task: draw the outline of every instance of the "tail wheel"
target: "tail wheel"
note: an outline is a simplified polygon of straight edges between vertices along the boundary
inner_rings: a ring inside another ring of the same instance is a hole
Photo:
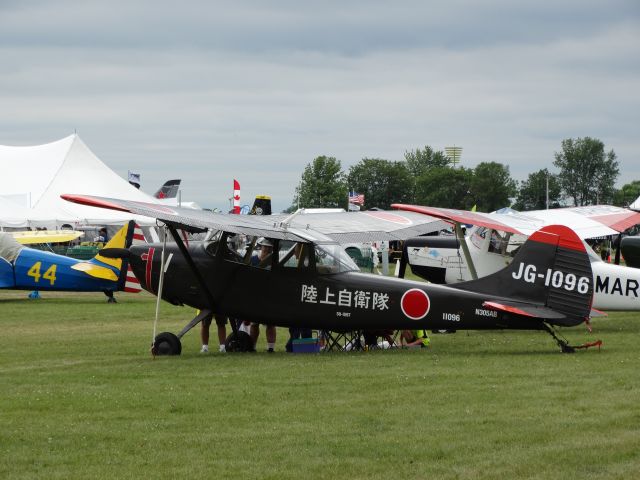
[[[157,356],[164,355],[181,355],[181,343],[179,338],[175,334],[168,332],[162,332],[155,337],[154,344],[152,348],[152,353]]]
[[[225,344],[225,350],[228,352],[251,352],[255,351],[251,337],[247,333],[243,331],[239,331],[230,334],[227,338]]]

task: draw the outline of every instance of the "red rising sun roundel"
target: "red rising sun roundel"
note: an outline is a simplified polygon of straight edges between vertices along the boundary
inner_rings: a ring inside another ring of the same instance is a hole
[[[428,314],[430,307],[430,300],[427,294],[419,289],[415,288],[407,291],[403,294],[401,301],[401,307],[404,314],[409,318],[413,320],[419,320],[423,318]]]

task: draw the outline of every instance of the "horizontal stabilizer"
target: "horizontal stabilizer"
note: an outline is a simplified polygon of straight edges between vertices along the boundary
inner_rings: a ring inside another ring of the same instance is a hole
[[[112,270],[106,267],[101,266],[93,263],[87,262],[80,262],[76,264],[71,266],[72,269],[85,273],[93,277],[113,281],[118,281],[118,275]]]
[[[491,301],[487,301],[483,303],[484,307],[489,309],[531,317],[538,318],[560,320],[567,317],[561,313],[547,307],[528,304],[524,303],[503,301],[499,302]],[[553,322],[557,323],[561,324],[561,322]]]
[[[590,316],[590,318],[605,317],[609,315],[605,312],[595,309],[591,309]]]

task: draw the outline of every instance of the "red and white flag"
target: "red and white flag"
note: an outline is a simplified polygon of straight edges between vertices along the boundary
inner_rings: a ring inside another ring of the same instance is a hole
[[[240,185],[238,181],[234,179],[233,205],[232,213],[235,214],[240,214],[241,209],[240,204]]]

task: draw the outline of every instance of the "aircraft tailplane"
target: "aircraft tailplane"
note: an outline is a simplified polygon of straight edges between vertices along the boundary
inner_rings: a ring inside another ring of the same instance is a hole
[[[545,226],[533,234],[529,238],[520,248],[513,260],[505,269],[480,279],[452,285],[455,288],[483,293],[490,296],[485,303],[487,307],[546,319],[552,324],[572,326],[583,322],[590,317],[593,292],[593,278],[590,261],[583,242],[570,228],[560,225]]]
[[[154,197],[160,199],[174,198],[177,197],[178,190],[182,179],[172,179],[174,180],[169,180],[163,184],[157,192],[155,192]]]
[[[249,214],[254,215],[272,215],[271,202],[271,197],[266,195],[256,195],[253,206]]]
[[[117,271],[117,290],[135,293],[141,291],[140,285],[130,268],[128,258],[109,258],[99,253],[86,263],[92,267],[84,266],[86,273],[94,276],[99,275],[100,269],[108,270],[104,266],[105,264],[115,268]],[[144,236],[139,226],[132,220],[125,224],[107,243],[103,249],[127,249],[134,243],[144,243]]]

